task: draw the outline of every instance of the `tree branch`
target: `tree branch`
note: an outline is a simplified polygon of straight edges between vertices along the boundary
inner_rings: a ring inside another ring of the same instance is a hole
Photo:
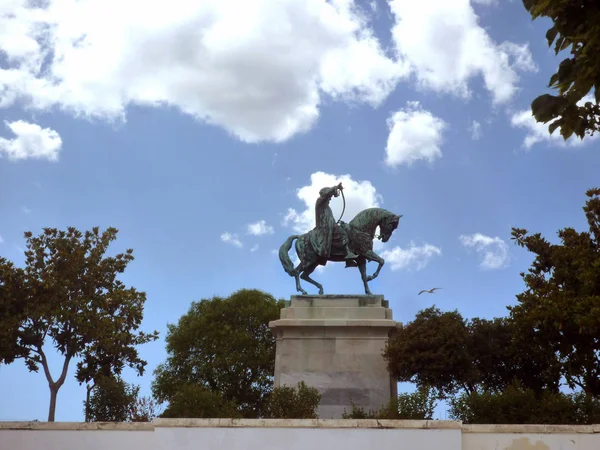
[[[46,356],[41,346],[39,346],[38,345],[37,352],[41,357],[41,361],[44,371],[46,377],[50,385],[54,385],[54,382],[50,373]]]
[[[72,356],[71,352],[67,350],[67,352],[63,365],[62,371],[60,376],[56,383],[59,387],[64,383],[68,371],[68,367]]]

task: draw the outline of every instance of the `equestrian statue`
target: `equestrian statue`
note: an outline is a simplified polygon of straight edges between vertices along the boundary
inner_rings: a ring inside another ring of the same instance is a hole
[[[382,208],[368,208],[358,213],[348,224],[341,221],[345,208],[345,200],[342,183],[338,185],[321,189],[315,205],[316,227],[306,234],[289,236],[279,250],[279,258],[286,273],[295,278],[297,291],[307,296],[307,292],[300,286],[300,278],[316,286],[319,290],[319,295],[324,295],[323,286],[310,277],[318,265],[326,265],[327,261],[346,262],[346,268],[358,266],[364,286],[365,294],[372,295],[368,283],[379,275],[385,261],[373,251],[373,241],[376,237],[383,242],[387,242],[398,225],[402,215],[397,215]],[[341,194],[344,201],[344,206],[340,219],[336,222],[329,204],[332,197],[337,197]],[[288,255],[294,240],[296,240],[295,249],[300,261],[296,268]],[[374,261],[378,263],[378,267],[372,275],[368,276],[366,269],[367,261]],[[380,235],[374,236],[378,226],[380,231]]]

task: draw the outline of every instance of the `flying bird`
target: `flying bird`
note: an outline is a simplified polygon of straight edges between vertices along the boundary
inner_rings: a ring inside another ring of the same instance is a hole
[[[427,290],[424,290],[420,291],[418,295],[420,295],[425,292],[430,293],[430,294],[434,293],[435,290],[441,289],[443,288],[436,288],[438,287]]]

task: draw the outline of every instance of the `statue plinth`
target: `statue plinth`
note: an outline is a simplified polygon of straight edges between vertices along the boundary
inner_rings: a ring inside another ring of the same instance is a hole
[[[270,322],[269,326],[277,339],[274,387],[285,385],[295,387],[300,380],[319,390],[322,396],[318,412],[320,418],[341,418],[344,410],[350,412],[352,403],[366,410],[378,409],[387,404],[391,397],[397,395],[396,383],[391,378],[382,354],[391,332],[396,328],[396,322],[392,318],[392,312],[383,296],[373,295],[317,295],[292,296],[286,308],[281,310],[280,319]]]

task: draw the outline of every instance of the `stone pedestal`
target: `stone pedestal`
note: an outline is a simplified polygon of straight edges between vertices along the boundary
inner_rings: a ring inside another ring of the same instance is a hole
[[[336,295],[308,296],[292,296],[286,308],[281,310],[280,320],[270,322],[269,326],[277,339],[274,387],[285,385],[295,387],[302,380],[308,385],[317,388],[322,395],[319,411],[319,419],[340,418],[345,409],[350,412],[352,403],[366,410],[382,408],[397,391],[396,384],[390,377],[382,353],[390,334],[396,325],[387,301],[381,296],[356,295],[352,296]]]

